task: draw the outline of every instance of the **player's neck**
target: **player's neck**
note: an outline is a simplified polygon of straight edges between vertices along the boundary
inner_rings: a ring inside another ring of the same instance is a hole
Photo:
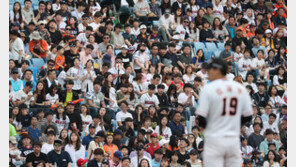
[[[226,79],[226,76],[220,75],[218,76],[213,80]]]

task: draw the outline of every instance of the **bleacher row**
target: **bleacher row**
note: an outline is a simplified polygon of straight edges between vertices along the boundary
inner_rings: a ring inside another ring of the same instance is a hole
[[[9,11],[12,10],[14,2],[15,3],[16,2],[20,2],[22,8],[24,8],[24,0],[9,0]],[[39,1],[42,1],[40,0],[31,0],[32,4],[32,9],[38,9],[38,5]],[[51,1],[52,3],[52,0],[42,0],[46,2],[47,1]]]
[[[207,61],[212,57],[219,57],[220,53],[224,50],[224,43],[219,43],[215,44],[214,42],[194,42],[194,49],[195,55],[199,49],[202,49],[204,51],[205,61]],[[34,79],[36,80],[37,74],[41,67],[45,65],[47,63],[41,58],[32,58],[30,59],[26,58],[26,60],[28,60],[30,64],[29,70],[30,68],[33,72]],[[119,50],[115,50],[115,55],[116,55],[122,51]],[[231,51],[232,52],[231,55],[234,53]]]

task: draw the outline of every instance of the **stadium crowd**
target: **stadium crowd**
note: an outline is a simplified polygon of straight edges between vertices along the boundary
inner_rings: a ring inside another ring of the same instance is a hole
[[[203,166],[204,129],[198,126],[195,110],[198,105],[199,95],[205,85],[209,83],[207,73],[207,63],[213,57],[220,57],[228,62],[228,70],[227,79],[234,80],[246,86],[253,101],[254,114],[252,121],[241,127],[241,143],[242,167],[287,167],[287,13],[286,0],[113,0],[50,0],[46,1],[34,0],[10,0],[11,6],[9,17],[9,108],[9,165],[35,167],[50,166],[67,167],[97,167],[199,167]]]

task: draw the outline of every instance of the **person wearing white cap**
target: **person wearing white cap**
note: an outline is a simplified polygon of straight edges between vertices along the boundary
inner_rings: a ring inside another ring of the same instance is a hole
[[[41,37],[38,31],[34,31],[30,36],[31,41],[29,43],[29,50],[33,56],[34,57],[41,58],[45,58],[47,54],[48,45],[46,41]]]
[[[273,38],[273,34],[271,30],[270,29],[266,29],[265,32],[265,38],[262,38],[261,40],[262,46],[266,46],[265,47],[268,52],[270,49],[275,49],[275,46]]]

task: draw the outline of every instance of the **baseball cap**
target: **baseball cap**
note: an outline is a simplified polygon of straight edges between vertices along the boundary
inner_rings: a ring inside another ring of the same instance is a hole
[[[163,154],[163,153],[162,149],[159,149],[155,150],[154,154]]]
[[[265,32],[265,34],[271,33],[273,32],[269,29],[266,29]]]
[[[149,136],[152,137],[158,138],[157,137],[157,133],[153,133]]]
[[[44,24],[45,26],[46,22],[45,20],[40,20],[42,21],[39,21],[37,25],[39,25]]]
[[[123,136],[124,135],[122,131],[123,130],[117,129],[114,131],[114,135],[122,135]]]
[[[123,45],[122,48],[123,49],[129,50],[128,49],[127,45]]]
[[[100,132],[99,130],[95,136],[96,137],[103,137],[104,139],[105,135],[104,131],[101,130]]]
[[[88,160],[87,159],[83,159],[81,158],[77,160],[77,166],[80,167],[84,164],[88,162]]]
[[[140,27],[140,29],[147,29],[146,25],[142,24]]]
[[[165,144],[169,143],[169,140],[165,139],[161,139],[159,142],[159,146],[161,147]]]
[[[102,61],[105,62],[112,63],[111,59],[111,55],[109,54],[105,54],[103,57]]]
[[[89,126],[89,128],[96,128],[95,124],[93,123],[92,122]]]
[[[12,69],[11,72],[13,74],[18,74],[19,72],[17,68],[16,67]]]
[[[114,153],[114,157],[116,157],[120,159],[124,158],[123,157],[122,152],[121,151],[117,151]]]
[[[21,110],[22,109],[27,109],[29,107],[24,103],[23,103],[19,105],[19,109]]]
[[[10,25],[20,27],[20,24],[17,22],[15,22]]]
[[[55,146],[56,145],[60,145],[58,146],[62,145],[62,140],[58,139],[55,139],[53,145]]]
[[[16,143],[17,145],[17,141],[15,136],[10,136],[9,138],[9,142],[10,142],[15,145]]]
[[[223,70],[227,71],[228,67],[226,61],[220,58],[213,58],[212,61],[209,62],[206,67],[208,69],[214,68]]]

